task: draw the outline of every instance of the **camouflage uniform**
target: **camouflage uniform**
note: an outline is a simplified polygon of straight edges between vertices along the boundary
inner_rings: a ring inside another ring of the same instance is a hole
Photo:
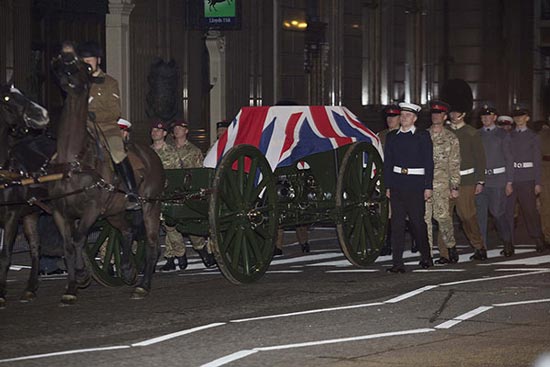
[[[104,138],[104,142],[108,148],[115,164],[122,162],[127,156],[124,145],[117,122],[121,114],[120,97],[118,82],[110,76],[99,70],[99,74],[96,78],[90,89],[88,110],[98,127]],[[89,123],[89,127],[92,132],[95,132],[95,127]]]
[[[200,149],[187,140],[181,147],[174,147],[179,163],[179,168],[195,168],[202,167],[203,163],[204,157]],[[195,236],[189,235],[192,245],[195,250],[200,250],[204,248],[206,244],[205,238],[199,236]],[[174,229],[174,232],[181,236],[181,234]],[[183,252],[185,255],[185,247],[183,247]],[[168,228],[167,230],[167,236],[168,234]]]
[[[438,222],[439,227],[439,231],[444,241],[438,241],[440,256],[448,258],[448,248],[453,248],[456,244],[453,223],[449,205],[450,192],[451,188],[458,188],[460,183],[460,151],[458,138],[453,133],[444,128],[440,133],[436,133],[430,128],[428,130],[432,139],[433,144],[434,166],[433,197],[427,201],[426,206],[425,220],[427,225],[430,249],[433,249],[433,240],[432,217]]]
[[[174,227],[163,225],[166,234],[165,243],[165,250],[164,255],[166,258],[183,256],[186,252],[185,246],[182,234]],[[173,146],[164,142],[163,146],[159,149],[155,149],[153,145],[151,146],[159,156],[165,169],[176,169],[181,168],[180,163],[180,158]]]
[[[180,163],[179,168],[193,168],[202,167],[204,158],[201,150],[190,142],[186,141],[183,146],[179,147],[175,147],[175,149],[179,158]]]

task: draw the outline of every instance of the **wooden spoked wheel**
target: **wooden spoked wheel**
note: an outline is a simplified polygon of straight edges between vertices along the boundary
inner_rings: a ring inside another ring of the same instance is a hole
[[[135,285],[124,282],[121,276],[121,267],[122,247],[121,243],[122,237],[121,233],[115,228],[105,221],[101,221],[95,228],[88,237],[87,250],[87,261],[92,273],[93,278],[99,283],[105,286],[112,287],[117,287],[127,285]],[[145,255],[145,241],[134,242],[132,248],[131,261],[133,261],[136,268],[139,272],[144,263]],[[96,238],[97,230],[99,233]]]
[[[368,142],[358,142],[350,146],[342,161],[337,182],[336,196],[337,234],[342,251],[350,262],[358,266],[365,266],[371,264],[375,261],[384,242],[388,220],[388,201],[386,197],[382,171],[383,167],[382,159],[374,147]]]
[[[278,222],[276,202],[277,198],[273,173],[269,164],[261,152],[255,147],[248,145],[238,145],[225,154],[217,168],[213,181],[209,209],[210,240],[212,249],[220,269],[224,276],[234,284],[249,283],[261,278],[267,269],[273,256],[274,244]]]

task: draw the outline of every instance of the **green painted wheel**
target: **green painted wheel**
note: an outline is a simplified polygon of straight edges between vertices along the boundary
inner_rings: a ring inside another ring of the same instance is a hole
[[[135,285],[124,282],[120,273],[120,267],[122,254],[121,239],[122,237],[120,232],[105,221],[101,221],[93,228],[91,233],[88,237],[87,250],[86,248],[87,256],[86,260],[94,278],[99,283],[108,287],[118,287],[126,285]],[[131,259],[138,270],[143,266],[145,257],[145,243],[143,240],[135,242],[133,246]],[[96,238],[97,231],[99,233]]]
[[[253,282],[262,277],[269,265],[273,256],[274,244],[278,220],[276,204],[277,198],[273,174],[268,162],[258,149],[249,145],[240,145],[231,149],[222,159],[215,173],[212,186],[213,191],[210,199],[209,208],[210,242],[220,270],[229,281],[236,284]]]
[[[385,194],[385,187],[383,179],[383,162],[377,151],[369,142],[358,142],[350,146],[343,158],[338,176],[336,194],[337,232],[340,245],[343,252],[348,260],[356,266],[365,266],[373,263],[378,256],[385,237],[388,220],[388,201]]]

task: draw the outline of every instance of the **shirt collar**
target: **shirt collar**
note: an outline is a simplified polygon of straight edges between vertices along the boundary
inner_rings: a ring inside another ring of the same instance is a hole
[[[494,125],[490,127],[485,127],[485,126],[481,129],[488,131],[486,130],[493,131],[496,127],[496,125]]]
[[[463,127],[464,125],[465,127],[465,122],[460,122],[462,123],[456,124],[451,123],[450,125],[453,130],[457,130]]]
[[[396,134],[402,133],[406,133],[411,132],[413,134],[415,133],[416,129],[415,125],[413,125],[409,130],[405,131],[404,131],[401,126]]]
[[[523,132],[527,130],[527,127],[526,126],[522,128],[516,128],[516,131],[519,132]]]

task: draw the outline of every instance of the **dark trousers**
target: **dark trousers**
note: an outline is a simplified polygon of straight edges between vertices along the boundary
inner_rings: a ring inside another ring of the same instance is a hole
[[[397,267],[403,266],[403,253],[405,245],[405,237],[406,219],[408,215],[410,226],[411,234],[416,244],[423,260],[429,259],[430,255],[428,241],[427,227],[424,219],[425,211],[424,191],[420,190],[416,191],[408,190],[390,189],[391,196],[390,201],[392,214],[391,219],[391,235],[392,255],[393,265]]]
[[[511,231],[506,214],[506,209],[507,199],[504,187],[485,187],[482,192],[475,197],[476,203],[477,216],[480,229],[486,248],[488,248],[487,238],[488,216],[489,212],[493,216],[498,233],[501,239],[505,242],[511,242]]]
[[[535,181],[527,181],[523,182],[513,182],[513,193],[508,198],[506,212],[507,218],[511,229],[512,241],[514,240],[514,214],[516,202],[519,203],[529,235],[534,239],[542,239],[543,237],[541,226],[541,220],[536,207],[536,196],[534,191],[535,185]]]

